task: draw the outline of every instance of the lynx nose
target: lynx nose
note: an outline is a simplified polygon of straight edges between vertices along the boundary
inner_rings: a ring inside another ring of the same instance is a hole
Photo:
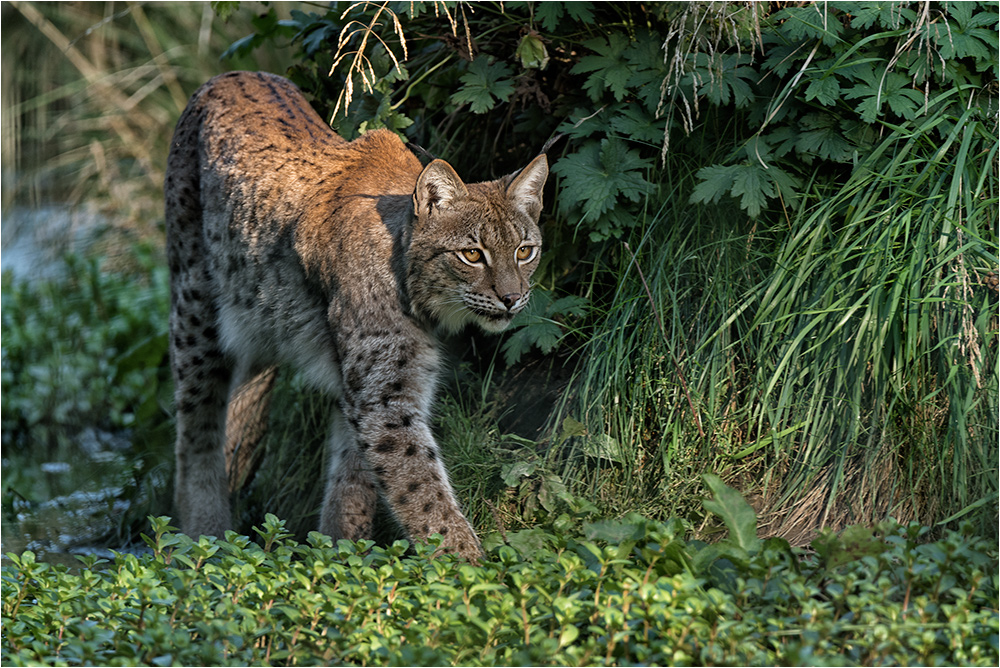
[[[510,310],[518,301],[522,295],[519,293],[509,293],[501,297],[501,300],[507,309]]]

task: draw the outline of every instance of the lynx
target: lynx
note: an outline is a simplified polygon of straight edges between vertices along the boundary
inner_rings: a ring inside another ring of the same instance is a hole
[[[527,304],[542,244],[538,224],[548,167],[544,153],[518,172],[494,181],[466,185],[447,162],[437,159],[424,166],[393,132],[376,129],[349,143],[333,132],[291,82],[271,74],[233,72],[212,79],[194,94],[175,127],[165,179],[167,252],[171,275],[170,345],[177,415],[175,499],[182,529],[190,534],[222,535],[230,526],[230,476],[237,463],[235,431],[263,419],[277,366],[291,365],[310,383],[333,396],[325,494],[318,529],[336,540],[370,538],[380,494],[407,535],[419,541],[440,533],[445,548],[471,560],[480,556],[480,543],[455,498],[431,430],[431,407],[441,363],[437,336],[473,323],[490,332],[502,331]]]

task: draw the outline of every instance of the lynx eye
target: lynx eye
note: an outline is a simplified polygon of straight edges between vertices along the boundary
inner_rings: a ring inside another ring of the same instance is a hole
[[[530,246],[522,246],[517,249],[516,253],[516,257],[518,261],[525,262],[531,260],[534,256],[538,247]]]
[[[483,259],[483,254],[481,250],[477,249],[466,249],[458,252],[459,258],[469,264],[479,264]]]

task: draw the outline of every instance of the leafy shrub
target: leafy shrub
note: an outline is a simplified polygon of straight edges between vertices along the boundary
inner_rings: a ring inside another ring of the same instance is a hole
[[[68,256],[59,277],[33,280],[15,278],[7,271],[3,276],[2,341],[2,379],[3,499],[6,512],[15,498],[21,510],[68,494],[104,493],[113,488],[142,486],[148,505],[139,510],[138,521],[156,507],[152,497],[161,493],[165,475],[159,469],[170,460],[164,448],[170,441],[166,410],[171,386],[167,364],[166,318],[169,296],[167,271],[154,251],[138,246],[131,257],[118,257],[117,262],[134,265],[132,270],[108,270],[106,260]],[[65,469],[66,475],[47,475],[40,464],[55,463]],[[124,521],[119,510],[115,519]]]
[[[65,259],[65,278],[36,281],[18,280],[6,272],[3,277],[4,302],[2,311],[3,435],[5,447],[36,447],[40,443],[55,443],[64,433],[88,424],[94,415],[104,416],[99,428],[126,429],[157,414],[158,370],[167,352],[166,325],[169,298],[167,269],[159,264],[155,254],[139,249],[140,276],[145,285],[137,289],[137,274],[104,270],[100,259],[69,256]]]
[[[711,546],[684,540],[682,522],[656,523],[634,516],[547,533],[532,529],[490,549],[484,562],[476,566],[433,554],[437,545],[398,542],[385,549],[310,534],[307,546],[290,541],[283,522],[270,515],[259,533],[262,545],[230,532],[225,541],[171,534],[167,517],[152,518],[151,555],[117,555],[111,564],[87,557],[79,573],[37,561],[29,551],[4,564],[2,659],[5,665],[46,664],[169,665],[173,664],[516,665],[731,664],[997,665],[997,553],[966,533],[953,532],[935,543],[921,543],[924,528],[888,523],[818,538],[814,552],[795,551],[780,539],[757,540],[752,511],[737,493],[708,478],[714,497],[705,505],[728,523],[732,536]]]

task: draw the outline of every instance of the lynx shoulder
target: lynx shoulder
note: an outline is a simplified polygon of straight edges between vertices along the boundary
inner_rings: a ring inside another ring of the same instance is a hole
[[[430,428],[430,411],[440,364],[435,332],[476,324],[488,331],[502,331],[530,300],[530,279],[542,252],[538,221],[548,166],[543,154],[517,173],[491,182],[465,184],[445,161],[435,160],[424,167],[391,131],[373,131],[350,143],[334,134],[289,81],[271,74],[236,72],[214,78],[194,94],[179,121],[171,145],[165,181],[167,252],[171,273],[170,347],[176,391],[177,429],[175,495],[183,531],[220,536],[230,525],[230,479],[266,424],[267,400],[278,366],[288,365],[337,399],[331,415],[326,489],[318,528],[335,539],[370,537],[377,499],[382,496],[405,531],[418,540],[439,532],[449,548],[471,559],[479,554],[479,542],[455,499]]]

